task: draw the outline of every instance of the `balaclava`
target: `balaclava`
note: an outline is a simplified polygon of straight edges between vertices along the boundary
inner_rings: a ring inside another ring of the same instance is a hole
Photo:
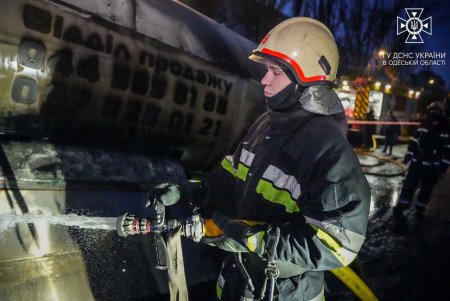
[[[307,87],[302,87],[297,85],[293,83],[291,83],[282,90],[276,94],[270,97],[266,98],[266,102],[269,109],[276,112],[285,112],[294,111],[300,109],[301,107],[299,100],[304,91]]]

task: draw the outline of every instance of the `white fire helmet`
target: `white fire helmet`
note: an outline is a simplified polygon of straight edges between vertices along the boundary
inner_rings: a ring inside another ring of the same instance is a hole
[[[335,79],[339,61],[339,55],[337,46],[334,38],[331,32],[324,24],[317,20],[306,17],[295,17],[286,20],[274,27],[265,37],[249,57],[252,60],[265,64],[267,60],[276,63],[285,70],[293,82],[302,86],[308,86],[320,84],[331,84]]]

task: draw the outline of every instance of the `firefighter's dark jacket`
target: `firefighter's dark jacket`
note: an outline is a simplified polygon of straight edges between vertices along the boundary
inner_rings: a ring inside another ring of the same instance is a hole
[[[254,123],[234,154],[223,159],[220,168],[204,176],[208,191],[208,203],[232,218],[259,221],[280,227],[281,235],[276,252],[276,259],[280,267],[281,274],[276,283],[278,295],[277,300],[322,300],[324,284],[323,279],[323,271],[348,265],[355,257],[360,249],[365,238],[370,198],[370,188],[362,171],[357,157],[336,123],[335,117],[316,114],[300,109],[293,112],[283,113],[271,111],[265,113]],[[243,239],[245,251],[236,256],[245,268],[221,273],[218,284],[218,295],[227,282],[238,283],[233,278],[248,279],[238,273],[247,273],[252,282],[250,286],[243,281],[241,288],[233,288],[244,297],[257,296],[260,282],[264,277],[264,254],[261,254],[267,235],[262,230]],[[221,247],[229,251],[243,251],[231,245],[222,244]],[[283,272],[283,266],[289,267]]]
[[[405,164],[412,160],[412,163],[431,167],[437,171],[437,173],[444,174],[450,165],[450,127],[448,122],[443,114],[429,114],[418,128],[414,137],[411,137],[407,152],[405,156]]]

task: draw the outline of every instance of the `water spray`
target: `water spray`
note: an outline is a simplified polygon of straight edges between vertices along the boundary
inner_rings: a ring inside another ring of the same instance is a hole
[[[40,222],[45,222],[52,225],[59,225],[76,227],[86,229],[108,230],[112,231],[116,230],[116,217],[95,217],[83,216],[75,214],[55,214],[30,212],[26,214],[20,215],[13,213],[0,214],[0,233],[18,224],[30,224]]]

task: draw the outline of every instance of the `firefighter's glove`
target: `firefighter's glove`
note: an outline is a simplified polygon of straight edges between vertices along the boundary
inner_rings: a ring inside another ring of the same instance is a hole
[[[175,184],[171,183],[164,183],[157,185],[150,190],[148,194],[148,200],[145,207],[154,206],[158,202],[166,206],[170,206],[176,204],[180,200],[181,196],[181,191],[179,186]]]
[[[182,223],[182,229],[184,236],[193,240],[196,242],[200,242],[201,240],[204,236],[204,219],[200,217],[200,215],[199,214],[195,214],[187,219]]]
[[[153,206],[158,202],[159,202],[166,206],[170,206],[175,204],[181,201],[184,204],[189,204],[196,207],[200,207],[203,203],[205,199],[206,195],[206,188],[200,180],[193,179],[179,185],[172,183],[163,183],[156,186],[149,191],[148,195],[148,199],[146,207]]]
[[[222,213],[218,211],[213,214],[212,218],[214,223],[223,231],[223,236],[232,240],[236,242],[251,252],[262,254],[264,251],[265,242],[264,240],[266,235],[267,225],[263,225],[263,224],[251,226],[244,221],[238,220],[234,220],[222,214]]]

